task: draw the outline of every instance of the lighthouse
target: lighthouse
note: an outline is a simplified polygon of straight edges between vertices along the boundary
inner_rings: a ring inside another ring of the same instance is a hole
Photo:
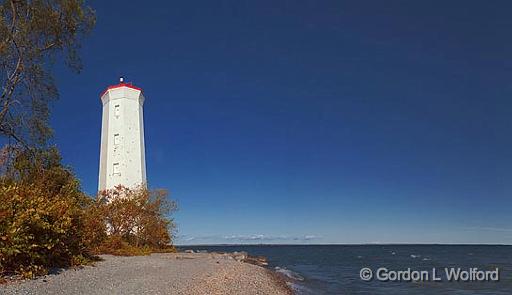
[[[110,86],[101,94],[102,110],[102,117],[101,140],[99,174],[99,191],[110,189],[120,185],[130,188],[146,185],[145,147],[144,142],[143,108],[144,100],[142,89],[135,86],[130,83],[125,83],[123,78],[120,78],[119,84]]]

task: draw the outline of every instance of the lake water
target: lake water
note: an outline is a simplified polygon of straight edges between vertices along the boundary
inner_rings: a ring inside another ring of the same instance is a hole
[[[232,252],[237,251],[245,251],[252,255],[259,255],[268,257],[269,267],[290,278],[290,284],[298,294],[465,294],[512,294],[512,246],[466,245],[251,245],[223,246],[183,246],[178,248],[185,249]],[[445,272],[445,268],[464,271],[468,271],[472,268],[485,271],[499,270],[499,281],[449,281]],[[385,269],[380,271],[380,277],[391,276],[398,271],[422,271],[430,276],[420,281],[407,280],[397,281],[382,281],[375,279],[378,268]],[[372,270],[373,278],[370,282],[360,279],[360,270],[366,267]],[[432,273],[434,268],[440,281],[433,281]]]

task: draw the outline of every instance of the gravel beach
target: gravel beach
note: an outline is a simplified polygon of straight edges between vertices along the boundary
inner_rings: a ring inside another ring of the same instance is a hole
[[[272,272],[262,267],[238,261],[227,255],[212,253],[168,253],[164,254],[153,254],[149,256],[123,257],[104,255],[100,257],[104,259],[93,266],[88,266],[78,269],[68,269],[56,274],[49,275],[35,279],[0,285],[0,294],[134,294],[277,294],[292,294],[285,282]]]

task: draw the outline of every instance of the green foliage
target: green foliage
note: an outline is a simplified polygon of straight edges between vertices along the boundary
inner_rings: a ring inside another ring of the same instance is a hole
[[[109,236],[95,249],[97,253],[105,254],[109,254],[119,256],[135,256],[148,255],[153,252],[151,248],[147,246],[138,247],[130,244],[117,235]]]
[[[81,67],[78,51],[80,44],[81,37],[89,32],[95,24],[95,16],[91,8],[85,5],[83,0],[5,0],[0,3],[0,84],[1,88],[0,97],[0,134],[14,139],[25,144],[36,145],[44,143],[52,133],[48,124],[49,110],[49,103],[59,96],[50,71],[52,63],[57,59],[65,59],[68,66],[75,70],[79,71]]]
[[[0,275],[7,273],[17,273],[29,277],[44,273],[50,268],[84,264],[92,259],[91,253],[109,253],[119,255],[143,255],[155,251],[175,251],[171,245],[174,226],[173,220],[168,217],[176,208],[175,203],[168,201],[166,191],[149,191],[144,188],[132,190],[121,188],[101,193],[96,199],[88,197],[81,191],[79,182],[70,170],[62,165],[57,148],[44,148],[52,132],[48,123],[50,102],[59,96],[49,69],[55,60],[65,59],[68,66],[77,71],[82,69],[78,53],[81,37],[93,28],[95,21],[94,11],[81,0],[6,0],[0,2],[0,134],[16,141],[19,146],[7,146],[0,151]]]

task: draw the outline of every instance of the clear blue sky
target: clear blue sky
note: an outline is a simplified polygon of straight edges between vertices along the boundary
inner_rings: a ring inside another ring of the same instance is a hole
[[[145,91],[146,156],[149,186],[168,189],[181,208],[175,217],[179,228],[179,243],[407,243],[512,243],[512,45],[512,4],[506,1],[270,1],[89,1],[97,13],[97,26],[82,48],[84,71],[78,76],[60,66],[54,67],[61,98],[54,104],[52,118],[56,142],[67,164],[73,167],[87,193],[94,194],[97,189],[101,117],[100,93],[122,75]]]

